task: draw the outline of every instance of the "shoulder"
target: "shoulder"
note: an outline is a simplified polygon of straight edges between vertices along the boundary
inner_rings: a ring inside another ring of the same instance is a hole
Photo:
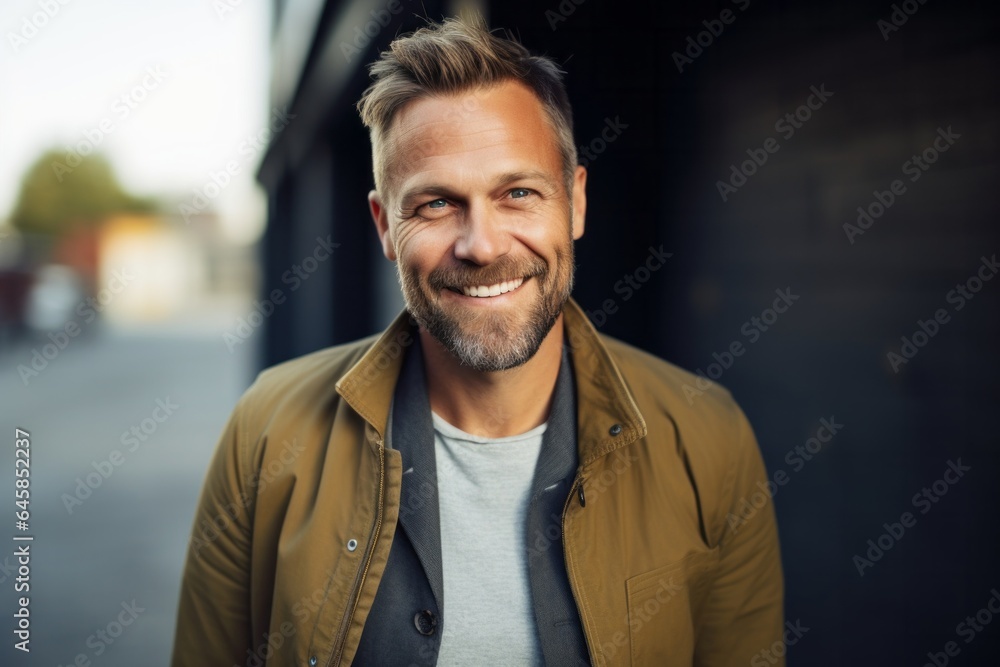
[[[260,392],[271,393],[284,390],[303,383],[326,382],[330,380],[337,381],[372,347],[382,334],[380,333],[365,338],[315,351],[271,366],[261,371],[254,383]]]
[[[604,334],[600,336],[641,408],[644,403],[687,423],[730,422],[734,425],[743,418],[743,414],[730,392],[722,385],[686,370],[672,363],[622,341]]]
[[[241,398],[238,408],[243,410],[249,419],[264,418],[277,409],[293,406],[300,411],[305,405],[329,406],[331,401],[337,400],[336,384],[364,355],[377,342],[380,333],[355,341],[325,348],[267,367],[258,373],[254,381]]]

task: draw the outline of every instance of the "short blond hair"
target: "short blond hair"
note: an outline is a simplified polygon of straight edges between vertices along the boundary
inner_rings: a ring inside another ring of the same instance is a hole
[[[534,56],[510,35],[499,37],[492,33],[481,16],[475,15],[468,18],[449,18],[440,23],[433,23],[394,40],[369,67],[372,82],[356,104],[363,123],[369,130],[372,149],[375,189],[384,195],[383,187],[387,185],[389,161],[387,135],[395,115],[402,106],[412,100],[437,94],[453,94],[479,87],[490,87],[508,81],[517,81],[527,86],[541,102],[548,122],[553,129],[561,158],[566,189],[569,194],[577,161],[577,151],[574,143],[572,111],[563,81],[563,72],[553,60],[544,56]]]

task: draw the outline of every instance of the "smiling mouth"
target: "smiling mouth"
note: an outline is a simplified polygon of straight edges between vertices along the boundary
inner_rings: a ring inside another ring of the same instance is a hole
[[[453,287],[447,288],[455,292],[469,297],[486,298],[493,297],[511,292],[519,288],[526,279],[522,277],[513,280],[500,282],[492,285],[488,285]]]

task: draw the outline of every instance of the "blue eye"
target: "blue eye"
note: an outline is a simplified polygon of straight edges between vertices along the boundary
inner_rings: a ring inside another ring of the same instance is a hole
[[[529,189],[523,188],[519,188],[512,190],[510,194],[514,198],[523,198],[529,196],[531,192]]]
[[[439,199],[428,202],[427,206],[431,208],[442,208],[447,205],[446,200],[442,199]]]

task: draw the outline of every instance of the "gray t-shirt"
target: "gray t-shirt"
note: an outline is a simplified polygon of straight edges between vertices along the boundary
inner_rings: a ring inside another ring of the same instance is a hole
[[[465,433],[432,412],[439,500],[443,579],[443,632],[437,665],[543,665],[530,588],[526,547],[526,518],[535,468],[547,422],[521,435],[493,439]]]

